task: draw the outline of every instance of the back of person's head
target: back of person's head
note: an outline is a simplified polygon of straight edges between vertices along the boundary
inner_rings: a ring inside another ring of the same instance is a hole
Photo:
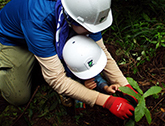
[[[82,35],[76,35],[68,40],[64,46],[63,51],[63,58],[66,64],[72,73],[76,76],[81,79],[88,79],[93,77],[100,73],[104,68],[107,62],[107,60],[106,56],[104,52],[96,42],[90,38],[86,36]]]
[[[103,30],[109,27],[112,23],[113,18],[112,20],[111,4],[111,0],[61,0],[63,6],[66,13],[74,20],[89,31],[93,33],[95,33]]]

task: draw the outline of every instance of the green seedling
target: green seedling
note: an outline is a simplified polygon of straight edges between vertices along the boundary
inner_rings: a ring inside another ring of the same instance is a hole
[[[143,92],[138,85],[138,83],[132,78],[128,77],[127,79],[129,83],[129,85],[130,83],[132,87],[138,91],[138,94],[137,94],[129,88],[127,87],[121,87],[119,88],[122,92],[127,93],[127,94],[135,97],[138,101],[138,103],[136,107],[135,108],[134,114],[135,122],[136,122],[140,121],[143,116],[145,116],[147,120],[148,123],[150,124],[152,120],[150,112],[146,106],[145,98],[152,95],[157,94],[163,89],[159,86],[153,86],[144,93]],[[130,121],[129,122],[130,124]]]

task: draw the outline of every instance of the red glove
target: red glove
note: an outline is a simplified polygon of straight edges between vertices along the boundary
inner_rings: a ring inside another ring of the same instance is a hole
[[[128,103],[129,102],[125,99],[120,97],[115,97],[111,95],[104,104],[103,107],[103,108],[107,108],[111,113],[124,120],[126,118],[130,118],[127,116],[131,116],[134,114],[130,111],[134,111],[134,107]]]
[[[139,93],[135,91],[129,83],[128,85],[125,86],[128,87],[133,90],[137,95]],[[134,99],[137,104],[138,102],[138,100],[134,97],[129,95],[129,97],[133,98]],[[127,97],[128,95],[129,94],[123,93],[123,95]]]

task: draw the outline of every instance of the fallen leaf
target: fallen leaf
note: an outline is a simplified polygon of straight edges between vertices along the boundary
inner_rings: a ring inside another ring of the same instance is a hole
[[[161,108],[161,111],[164,112],[165,112],[165,108]]]

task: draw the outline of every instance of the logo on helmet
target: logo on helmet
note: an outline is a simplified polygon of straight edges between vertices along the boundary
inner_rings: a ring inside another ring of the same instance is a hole
[[[99,22],[101,23],[105,18],[105,16],[101,18]]]
[[[91,60],[88,62],[88,66],[91,67],[94,65],[93,60]]]

